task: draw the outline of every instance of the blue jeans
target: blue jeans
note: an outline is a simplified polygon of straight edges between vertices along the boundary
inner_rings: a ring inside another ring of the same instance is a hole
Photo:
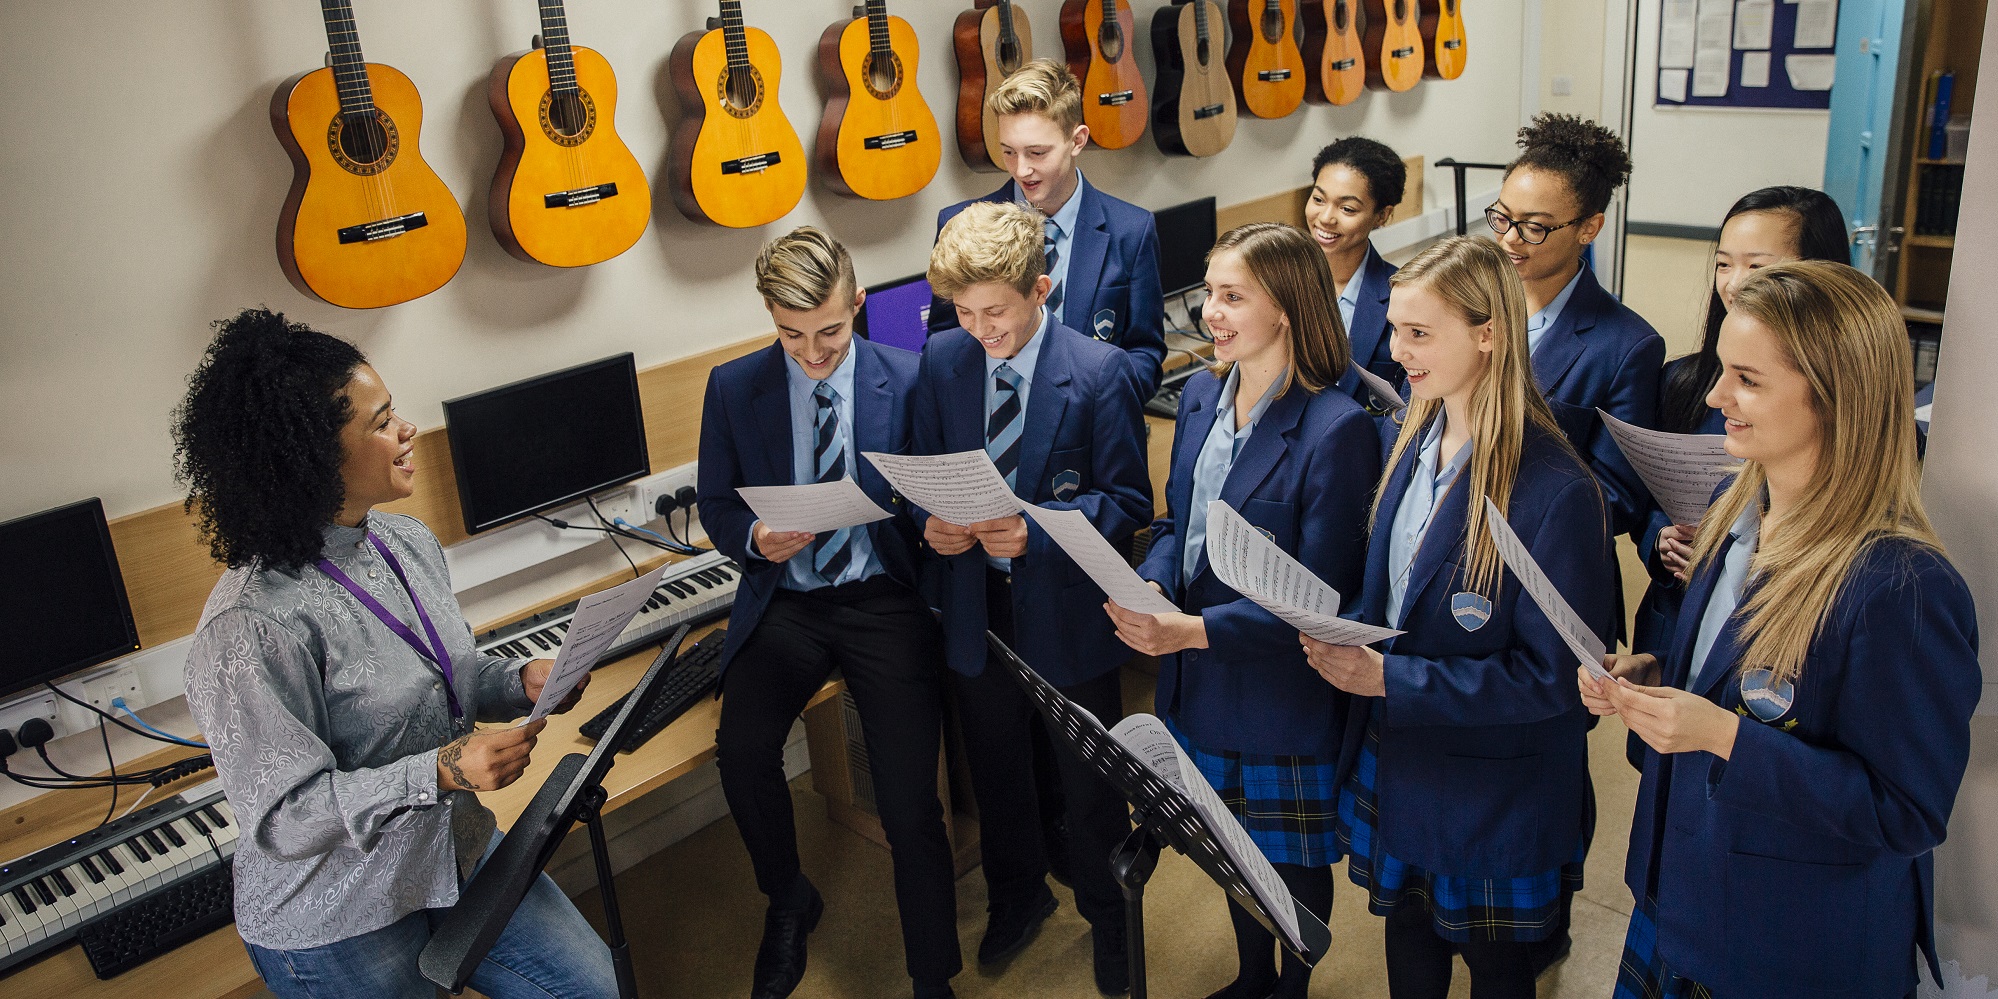
[[[618,992],[608,947],[549,877],[539,875],[490,952],[473,973],[468,986],[493,999],[614,999]],[[418,957],[430,938],[433,925],[448,909],[415,912],[386,927],[325,946],[293,950],[272,950],[245,944],[260,978],[279,999],[435,999],[439,990],[418,971]]]

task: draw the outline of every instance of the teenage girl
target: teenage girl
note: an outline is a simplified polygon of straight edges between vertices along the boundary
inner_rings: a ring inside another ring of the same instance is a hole
[[[1391,277],[1397,270],[1376,252],[1369,238],[1373,231],[1387,224],[1402,200],[1406,182],[1406,166],[1390,146],[1358,136],[1339,139],[1321,149],[1313,160],[1313,185],[1304,210],[1309,234],[1324,254],[1331,271],[1339,314],[1351,345],[1354,366],[1364,367],[1402,391],[1405,375],[1392,358],[1386,319]],[[1356,372],[1348,371],[1337,387],[1379,417],[1392,410],[1368,390]]]

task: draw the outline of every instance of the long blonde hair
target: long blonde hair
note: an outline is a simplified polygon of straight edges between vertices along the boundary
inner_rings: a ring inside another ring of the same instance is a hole
[[[1471,327],[1492,324],[1493,345],[1469,404],[1473,449],[1469,466],[1456,482],[1470,488],[1464,539],[1469,557],[1466,582],[1471,589],[1496,600],[1502,563],[1486,529],[1483,498],[1488,498],[1502,510],[1508,510],[1528,423],[1536,424],[1567,446],[1534,380],[1526,331],[1528,314],[1523,283],[1496,241],[1481,237],[1461,236],[1444,239],[1425,250],[1391,276],[1394,287],[1424,287],[1446,301]],[[1440,399],[1414,399],[1409,405],[1375,497],[1373,516],[1377,516],[1387,482],[1410,448],[1419,448],[1422,434],[1444,405]]]
[[[1338,382],[1351,362],[1351,348],[1338,306],[1334,280],[1323,252],[1303,231],[1283,223],[1259,222],[1236,227],[1221,235],[1206,257],[1210,261],[1221,252],[1236,252],[1251,275],[1271,297],[1289,321],[1288,350],[1290,365],[1280,395],[1288,392],[1293,383],[1313,393]],[[1224,380],[1233,365],[1218,361],[1209,368]]]
[[[1913,410],[1912,367],[1904,323],[1894,302],[1876,282],[1846,264],[1826,261],[1796,261],[1763,268],[1741,285],[1729,314],[1754,321],[1774,335],[1793,367],[1806,378],[1819,428],[1819,458],[1800,501],[1771,532],[1762,534],[1749,566],[1757,587],[1743,607],[1744,662],[1773,672],[1778,681],[1793,680],[1852,566],[1876,540],[1899,537],[1942,550],[1921,503]],[[1694,570],[1715,557],[1732,526],[1749,503],[1760,503],[1768,481],[1762,464],[1749,460],[1702,520],[1694,546]]]

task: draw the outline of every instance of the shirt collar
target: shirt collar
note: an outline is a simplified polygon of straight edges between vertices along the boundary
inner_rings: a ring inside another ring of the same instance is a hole
[[[369,512],[364,519],[362,525],[350,527],[334,523],[327,523],[322,529],[323,542],[322,556],[330,559],[350,554],[365,543],[366,538],[373,525],[373,513]]]
[[[1370,253],[1363,257],[1361,262],[1338,297],[1337,302],[1342,306],[1353,308],[1357,306],[1361,289],[1365,281],[1369,265]]]
[[[1049,219],[1055,222],[1063,237],[1073,236],[1079,213],[1079,207],[1087,184],[1078,166],[1076,187],[1067,200]],[[1014,182],[1015,198],[1016,203],[1032,207],[1020,193],[1018,185]]]
[[[1550,328],[1555,324],[1577,287],[1583,275],[1588,272],[1588,267],[1584,264],[1564,287],[1559,294],[1537,313],[1530,317],[1527,325],[1530,333]]]
[[[1418,459],[1418,470],[1427,474],[1436,485],[1440,486],[1452,481],[1469,461],[1474,442],[1468,439],[1450,460],[1439,469],[1440,452],[1448,415],[1439,411],[1437,417],[1426,434]]]
[[[840,399],[850,401],[853,397],[856,345],[850,342],[845,356],[841,362],[825,380],[838,395]],[[818,382],[810,377],[798,362],[787,353],[785,357],[787,384],[793,396],[808,400],[815,392]]]
[[[1736,545],[1747,550],[1753,550],[1758,544],[1763,501],[1759,499],[1746,504],[1743,509],[1729,529],[1730,535]]]
[[[1287,369],[1276,378],[1252,407],[1248,419],[1236,433],[1240,434],[1250,432],[1276,398],[1280,396],[1290,373]],[[1233,365],[1221,389],[1220,403],[1217,413],[1217,424],[1227,423],[1232,431],[1232,420],[1223,421],[1222,417],[1232,415],[1241,377],[1241,365]]]
[[[1048,310],[1044,307],[1040,310],[1041,320],[1036,332],[1015,357],[1008,359],[993,358],[990,354],[985,354],[985,370],[989,380],[1002,363],[1010,366],[1020,377],[1023,383],[1032,384],[1039,354],[1051,328],[1051,318]]]

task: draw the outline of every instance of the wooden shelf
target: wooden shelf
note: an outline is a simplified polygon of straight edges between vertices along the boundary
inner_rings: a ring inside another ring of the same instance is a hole
[[[1949,249],[1954,247],[1954,237],[1945,235],[1911,235],[1904,238],[1904,246]]]
[[[1899,308],[1904,321],[1918,322],[1941,326],[1944,319],[1944,311],[1909,305],[1903,305]]]
[[[1914,162],[1918,165],[1929,166],[1963,166],[1966,160],[1959,158],[1935,158],[1917,157]]]

